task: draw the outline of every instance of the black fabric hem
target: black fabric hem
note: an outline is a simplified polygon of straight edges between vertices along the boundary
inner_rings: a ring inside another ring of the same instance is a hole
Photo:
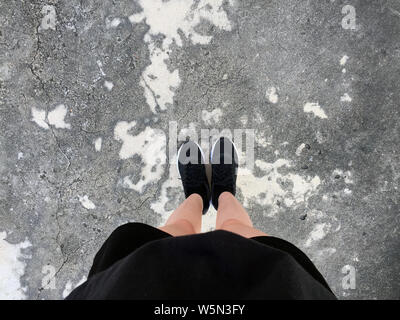
[[[248,239],[256,241],[262,244],[287,253],[293,257],[311,276],[332,293],[333,293],[325,279],[315,266],[313,262],[308,258],[306,254],[294,245],[287,241],[280,238],[269,236],[259,236],[253,237]]]
[[[124,258],[136,250],[149,242],[173,236],[161,230],[146,224],[137,222],[125,224],[115,229],[102,246],[96,255],[89,273],[88,278],[111,267],[115,263]]]
[[[113,264],[129,255],[137,249],[148,243],[173,236],[161,230],[146,224],[137,222],[133,222],[121,226],[116,229],[112,233],[95,256],[93,264],[88,276],[89,278],[111,267]],[[270,236],[259,236],[248,239],[284,252],[293,257],[299,265],[313,277],[317,281],[332,293],[333,293],[326,281],[310,259],[298,248],[287,241],[282,239]]]

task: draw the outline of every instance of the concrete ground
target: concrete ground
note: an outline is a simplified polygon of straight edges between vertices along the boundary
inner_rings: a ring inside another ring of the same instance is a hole
[[[246,206],[256,227],[294,243],[310,256],[340,299],[379,299],[400,298],[399,205],[400,161],[399,151],[400,8],[399,0],[311,0],[307,1],[271,0],[126,0],[116,1],[0,0],[0,299],[61,299],[86,277],[94,255],[113,229],[130,220],[159,226],[184,197],[169,154],[169,147],[174,148],[174,121],[182,138],[201,129],[254,129],[254,162],[253,170],[242,165],[238,182],[238,197]],[[215,210],[206,215],[204,230],[209,230],[215,220]]]

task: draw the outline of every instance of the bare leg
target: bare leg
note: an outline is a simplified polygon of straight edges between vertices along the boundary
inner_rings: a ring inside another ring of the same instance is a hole
[[[222,192],[218,199],[218,207],[216,225],[216,229],[220,229],[232,232],[240,235],[244,237],[249,238],[259,236],[267,236],[267,234],[259,230],[254,228],[250,218],[246,211],[240,203],[231,193],[227,192]]]
[[[203,201],[200,195],[196,194],[192,194],[186,199],[180,205],[171,215],[168,219],[165,225],[159,228],[161,230],[170,234],[174,236],[179,236],[200,233],[201,229],[202,215],[203,205]]]

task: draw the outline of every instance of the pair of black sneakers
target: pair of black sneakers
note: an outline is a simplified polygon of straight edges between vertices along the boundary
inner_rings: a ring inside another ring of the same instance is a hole
[[[211,150],[210,156],[211,170],[211,188],[208,181],[206,171],[204,154],[200,146],[195,141],[188,141],[181,146],[178,152],[178,168],[181,178],[186,198],[195,193],[200,195],[203,200],[203,215],[207,212],[211,201],[215,209],[218,210],[218,199],[221,193],[229,192],[235,196],[236,190],[236,184],[238,165],[238,155],[235,147],[232,141],[225,137],[220,137],[214,144]]]

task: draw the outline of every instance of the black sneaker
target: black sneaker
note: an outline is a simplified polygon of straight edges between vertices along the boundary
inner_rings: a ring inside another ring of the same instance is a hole
[[[212,148],[210,156],[210,160],[212,168],[211,183],[211,191],[212,203],[215,209],[218,210],[218,199],[221,193],[225,192],[229,192],[235,195],[236,191],[236,183],[238,167],[238,155],[235,147],[232,141],[225,137],[222,137],[216,141]]]
[[[203,214],[205,214],[209,208],[211,193],[206,173],[204,153],[198,144],[192,141],[188,141],[181,146],[178,152],[178,169],[182,182],[186,198],[195,193],[200,195],[203,200]]]

